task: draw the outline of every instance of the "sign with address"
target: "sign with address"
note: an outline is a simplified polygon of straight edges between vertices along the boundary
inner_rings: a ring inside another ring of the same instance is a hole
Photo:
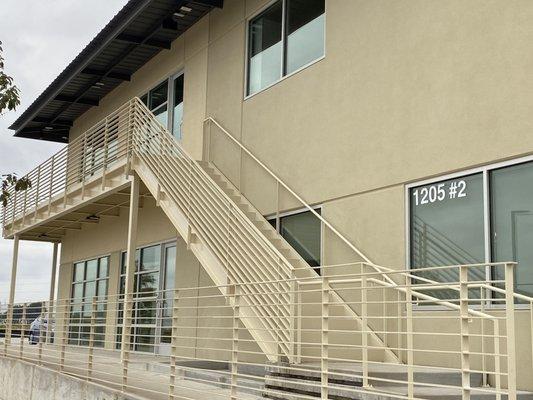
[[[450,200],[467,197],[467,184],[465,180],[454,180],[443,183],[438,183],[414,189],[413,192],[414,201],[416,206],[430,204],[446,200]]]

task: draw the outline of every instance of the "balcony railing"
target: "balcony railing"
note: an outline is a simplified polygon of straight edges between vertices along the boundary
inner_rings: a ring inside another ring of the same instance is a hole
[[[14,188],[10,188],[10,196],[7,206],[3,208],[2,220],[5,234],[7,226],[12,228],[15,222],[37,217],[38,211],[44,208],[51,212],[52,203],[61,198],[66,205],[69,194],[77,190],[83,192],[86,184],[94,175],[100,174],[110,168],[121,159],[127,159],[129,152],[129,136],[131,128],[131,109],[135,103],[135,98],[119,108],[75,139],[50,158],[24,176],[31,181],[31,188],[24,191],[15,192]]]
[[[260,307],[245,299],[253,289],[255,296],[275,295],[269,283],[259,282],[224,286],[185,287],[172,290],[136,293],[129,304],[134,311],[127,323],[132,328],[127,336],[127,363],[120,359],[121,330],[125,298],[121,295],[78,299],[61,299],[54,303],[18,304],[0,313],[0,332],[5,325],[5,336],[0,342],[0,355],[34,363],[130,394],[148,398],[175,398],[200,399],[208,390],[212,398],[260,399],[264,396],[285,399],[326,398],[358,398],[365,393],[379,394],[385,397],[403,399],[424,398],[438,391],[457,398],[467,399],[477,395],[490,397],[515,396],[516,369],[513,284],[514,264],[493,264],[493,268],[502,270],[503,280],[486,282],[470,279],[487,265],[470,265],[432,268],[419,271],[428,274],[439,270],[457,278],[444,283],[429,283],[405,271],[387,272],[387,278],[402,281],[394,288],[383,275],[367,264],[359,263],[352,266],[358,273],[295,280],[291,285],[295,321],[291,344],[297,356],[293,363],[273,366],[248,333],[242,322],[243,315],[250,318],[245,308]],[[362,318],[402,360],[401,364],[382,361],[375,355],[381,350],[369,344],[370,329],[355,330],[355,323],[337,311],[347,304],[359,310]],[[412,312],[438,303],[445,312]],[[488,297],[500,307],[489,312],[484,307]],[[347,303],[336,302],[333,293],[340,293]],[[333,274],[340,266],[328,266],[323,269]],[[233,302],[228,302],[224,293],[232,293]],[[36,315],[47,322],[35,323]],[[278,343],[281,354],[284,342]]]

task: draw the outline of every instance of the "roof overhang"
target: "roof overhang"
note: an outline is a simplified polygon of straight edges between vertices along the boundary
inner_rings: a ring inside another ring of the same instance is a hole
[[[68,142],[69,133],[75,119],[92,107],[98,106],[100,100],[124,81],[130,81],[131,75],[162,50],[170,48],[172,42],[212,9],[223,7],[223,0],[130,0],[104,28],[77,56],[9,128],[16,131],[14,136],[58,142]]]

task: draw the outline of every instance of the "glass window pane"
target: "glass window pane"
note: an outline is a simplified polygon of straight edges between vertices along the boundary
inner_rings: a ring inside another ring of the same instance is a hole
[[[515,278],[516,289],[520,292],[529,296],[533,295],[533,167],[533,163],[526,163],[492,171],[490,175],[491,202],[492,256],[494,262],[518,261]],[[495,279],[503,279],[503,268],[494,267]]]
[[[142,352],[153,352],[154,348],[153,344],[155,343],[155,328],[140,327],[135,329],[135,350]]]
[[[448,180],[414,188],[410,190],[410,208],[411,212],[410,231],[410,252],[412,268],[480,263],[485,260],[484,235],[483,177],[481,173],[460,178]],[[458,270],[437,270],[424,272],[424,277],[438,281],[458,282]],[[471,269],[471,279],[484,279],[484,269]],[[432,294],[438,297],[445,298],[455,298],[458,294],[441,292]]]
[[[96,294],[96,283],[95,281],[85,282],[85,291],[84,295],[86,303],[87,302],[91,302],[93,298]]]
[[[126,274],[127,258],[127,252],[123,252],[122,254],[121,267],[121,275],[125,275]],[[139,266],[140,250],[138,249],[137,248],[135,257],[136,263],[136,269],[134,270],[138,271],[139,270]]]
[[[98,260],[96,258],[95,260],[91,260],[86,262],[86,280],[92,280],[96,279],[97,275]]]
[[[81,262],[82,263],[75,263],[74,266],[74,281],[76,282],[80,282],[84,280],[85,263]]]
[[[153,110],[167,102],[168,92],[168,82],[166,81],[150,91],[149,96],[149,110]]]
[[[105,280],[99,280],[98,283],[98,290],[97,294],[99,297],[103,297],[107,296],[107,279],[103,279]]]
[[[184,75],[180,75],[174,79],[174,84],[173,88],[174,92],[173,101],[173,120],[172,133],[177,139],[181,139],[182,133],[183,107],[184,83]]]
[[[148,105],[148,95],[146,94],[144,95],[139,99],[146,105]]]
[[[73,291],[72,296],[73,300],[81,300],[83,297],[83,283],[78,283],[73,285]]]
[[[157,121],[158,120],[166,129],[168,122],[168,118],[167,105],[165,104],[153,111],[154,114]]]
[[[142,249],[141,266],[141,271],[155,270],[159,270],[160,266],[161,258],[161,245],[156,245]]]
[[[175,273],[176,251],[176,246],[166,247],[165,262],[165,279],[164,290],[170,290],[174,289],[175,285]]]
[[[281,78],[282,48],[282,3],[281,0],[250,22],[249,29],[248,83],[248,94],[252,94],[273,83]]]
[[[280,218],[280,230],[281,234],[292,247],[313,267],[320,266],[321,260],[321,221],[309,211]]]
[[[153,273],[148,273],[140,274],[139,277],[140,281],[140,285],[139,292],[144,294],[144,296],[155,296],[157,291],[159,290],[159,272],[155,272]]]
[[[317,59],[324,55],[325,7],[325,0],[307,0],[304,2],[300,0],[287,0],[287,32],[286,73],[289,74]]]
[[[108,257],[101,257],[99,261],[99,268],[98,277],[101,278],[107,278],[108,274]]]

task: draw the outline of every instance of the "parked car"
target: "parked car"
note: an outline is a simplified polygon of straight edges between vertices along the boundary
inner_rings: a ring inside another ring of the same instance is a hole
[[[47,317],[39,316],[31,323],[30,327],[29,336],[29,340],[30,344],[34,345],[39,343],[40,338],[41,334],[45,337],[48,329],[48,322]],[[53,338],[54,330],[52,325],[51,333],[50,333],[52,340]]]

